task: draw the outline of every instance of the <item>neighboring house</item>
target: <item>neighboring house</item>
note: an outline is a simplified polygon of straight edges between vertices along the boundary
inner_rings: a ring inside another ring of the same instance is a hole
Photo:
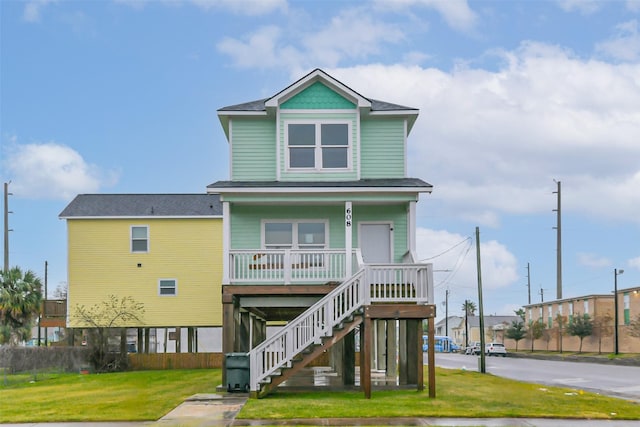
[[[576,337],[569,336],[565,329],[567,324],[572,321],[574,317],[588,314],[594,324],[592,336],[584,338],[582,345],[582,351],[589,352],[602,352],[609,353],[614,351],[614,311],[615,302],[613,294],[601,294],[599,295],[588,295],[543,302],[524,306],[527,326],[534,322],[542,322],[545,326],[545,332],[542,338],[534,341],[533,348],[541,350],[564,351],[578,351],[580,347],[580,340]],[[640,287],[618,289],[618,339],[620,352],[640,352],[640,338],[629,335],[631,322],[640,315]],[[563,321],[562,332],[558,323],[559,316]],[[523,340],[530,349],[532,342]]]
[[[464,318],[460,316],[450,316],[447,318],[443,319],[436,323],[435,328],[435,334],[441,336],[448,336],[453,339],[454,343],[458,345],[464,345],[464,335],[461,333],[464,329]]]
[[[318,68],[270,98],[220,108],[218,115],[229,144],[230,158],[230,180],[217,182],[208,186],[209,193],[220,194],[224,218],[223,296],[224,324],[223,352],[250,351],[254,353],[274,344],[264,342],[267,323],[289,322],[326,296],[356,282],[354,289],[344,291],[342,307],[352,304],[354,296],[348,292],[360,292],[373,281],[379,282],[379,288],[366,293],[368,298],[392,302],[433,303],[433,291],[430,264],[416,264],[416,206],[420,193],[431,193],[432,186],[420,179],[407,177],[407,140],[418,114],[417,109],[366,98]],[[397,333],[395,320],[380,319],[375,326],[377,341],[372,355],[374,367],[393,370],[397,348],[385,348],[385,337]],[[424,279],[421,297],[400,288],[412,281]],[[285,338],[297,342],[302,327],[290,322],[287,327],[298,332]],[[275,358],[282,363],[276,350],[253,359]],[[324,317],[311,320],[330,328],[332,320]],[[379,269],[368,268],[366,280],[361,275],[366,265],[379,264]],[[252,367],[252,390],[259,388]],[[412,334],[415,320],[406,320]],[[398,290],[390,290],[391,282],[397,282]]]
[[[128,322],[125,326],[138,329],[138,345],[140,351],[181,351],[180,342],[186,337],[183,347],[190,351],[197,351],[198,327],[201,333],[200,340],[205,339],[203,328],[218,328],[217,332],[208,330],[220,340],[222,323],[221,296],[222,268],[222,213],[218,195],[204,194],[89,194],[77,196],[59,216],[67,222],[68,244],[68,279],[67,328],[80,328],[89,326],[75,315],[76,308],[81,305],[88,307],[104,303],[112,294],[119,299],[130,297],[145,306],[141,322]]]
[[[493,342],[497,342],[504,343],[508,345],[509,341],[504,338],[504,330],[510,326],[513,321],[521,320],[520,316],[512,315],[501,316],[497,315],[491,315],[487,316],[484,316],[484,338],[486,343]],[[467,316],[468,321],[466,326],[463,317],[459,332],[462,337],[462,343],[466,344],[467,342],[465,338],[468,330],[469,342],[481,340],[480,323],[480,316]]]

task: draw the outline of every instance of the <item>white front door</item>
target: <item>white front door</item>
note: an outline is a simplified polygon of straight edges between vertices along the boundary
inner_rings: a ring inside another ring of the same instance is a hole
[[[359,223],[359,246],[361,250],[363,258],[366,263],[390,263],[392,260],[392,228],[390,223]]]

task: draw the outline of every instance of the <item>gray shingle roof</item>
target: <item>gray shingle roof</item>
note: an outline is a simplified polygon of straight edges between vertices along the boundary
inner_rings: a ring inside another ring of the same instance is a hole
[[[222,206],[218,194],[83,194],[76,197],[60,214],[59,218],[106,217],[211,217],[222,216]]]
[[[257,112],[266,111],[265,103],[269,98],[257,100],[243,103],[224,107],[217,110],[220,112]],[[371,101],[371,112],[378,112],[401,111],[417,111],[416,108],[409,107],[391,103],[372,99],[368,99]]]
[[[351,181],[219,181],[207,186],[207,188],[225,189],[242,188],[343,188],[403,188],[414,189],[421,188],[430,190],[433,186],[418,178],[397,178],[395,179],[366,179]]]
[[[523,320],[519,316],[515,315],[496,316],[490,315],[492,316],[484,316],[484,327],[487,328],[496,326],[502,324],[506,326],[510,326],[513,321]],[[468,316],[468,323],[470,327],[479,327],[480,320],[479,316]]]

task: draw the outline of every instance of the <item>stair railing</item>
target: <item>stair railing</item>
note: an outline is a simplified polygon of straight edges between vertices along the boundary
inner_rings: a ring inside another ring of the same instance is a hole
[[[320,344],[323,337],[332,336],[334,328],[363,306],[373,303],[411,303],[424,304],[433,303],[433,273],[431,264],[374,264],[366,265],[350,278],[334,289],[271,337],[249,352],[250,362],[250,389],[254,392],[260,391],[260,383],[279,370],[289,366],[293,358],[312,344]]]
[[[365,269],[363,268],[346,281],[326,295],[302,314],[281,329],[273,336],[257,346],[249,352],[250,360],[250,391],[259,391],[261,382],[277,371],[287,366],[294,357],[312,344],[320,344],[322,337],[331,336],[333,328],[350,316],[363,304]]]

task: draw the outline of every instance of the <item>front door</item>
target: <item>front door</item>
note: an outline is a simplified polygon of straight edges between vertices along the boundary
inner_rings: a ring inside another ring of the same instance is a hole
[[[392,228],[390,223],[359,223],[359,245],[365,263],[390,263],[392,260]]]

